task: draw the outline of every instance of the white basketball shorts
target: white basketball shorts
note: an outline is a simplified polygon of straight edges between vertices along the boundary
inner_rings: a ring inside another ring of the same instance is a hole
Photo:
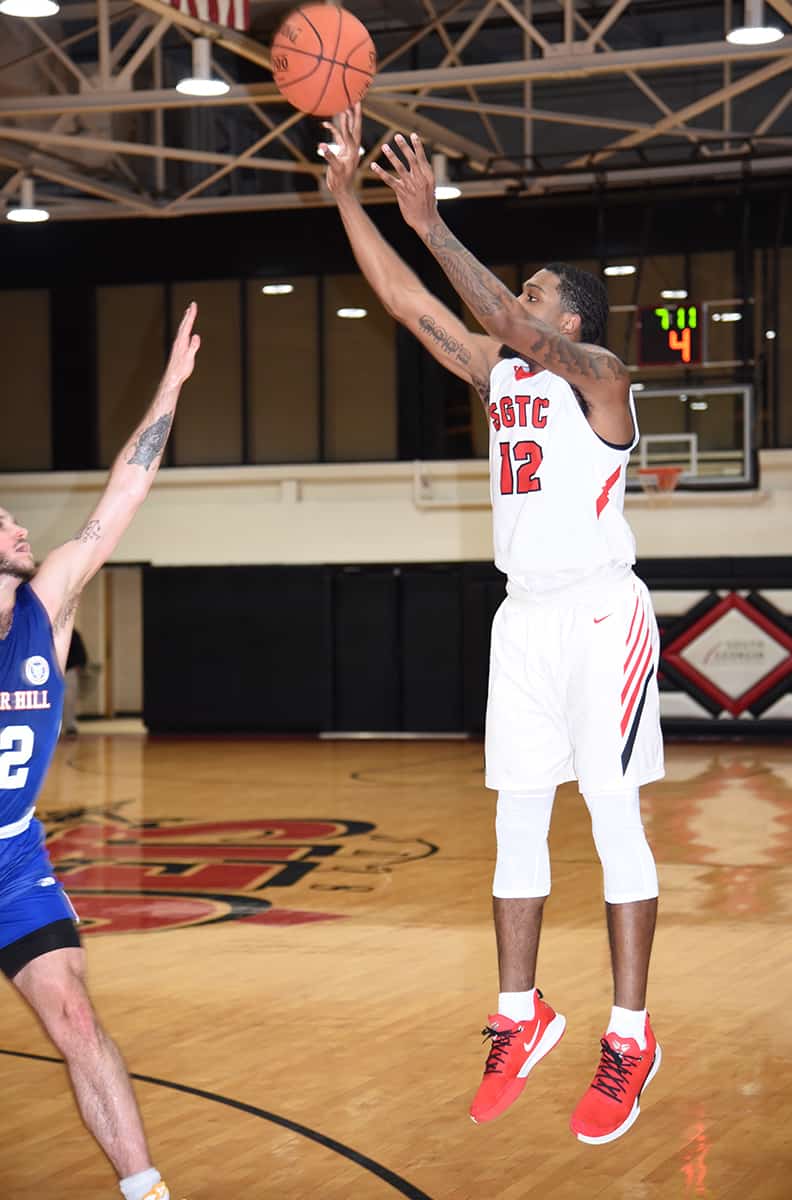
[[[664,776],[657,679],[660,637],[646,585],[627,569],[619,569],[589,581],[542,593],[519,593],[512,587],[493,620],[486,730],[486,785],[501,792],[549,789],[576,778],[582,793],[589,794],[639,786]]]

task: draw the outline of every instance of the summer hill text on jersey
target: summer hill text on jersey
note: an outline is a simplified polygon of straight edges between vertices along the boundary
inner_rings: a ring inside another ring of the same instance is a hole
[[[50,619],[30,584],[23,584],[17,589],[12,625],[5,639],[0,642],[0,827],[12,826],[32,812],[57,743],[62,713],[64,682],[55,654]]]

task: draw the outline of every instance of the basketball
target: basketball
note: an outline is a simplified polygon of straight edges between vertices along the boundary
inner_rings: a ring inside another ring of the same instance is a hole
[[[274,36],[272,47],[272,70],[275,83],[282,95],[298,110],[317,116],[333,116],[360,100],[366,92],[376,72],[376,54],[372,40],[364,25],[351,13],[329,4],[310,4],[296,9],[283,22]]]

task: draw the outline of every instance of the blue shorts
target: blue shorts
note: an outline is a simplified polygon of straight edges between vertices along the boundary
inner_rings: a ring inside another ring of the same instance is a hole
[[[61,884],[55,877],[43,840],[43,827],[34,819],[27,831],[5,842],[0,841],[0,970],[10,978],[34,958],[55,949],[80,946],[76,926],[76,914]]]

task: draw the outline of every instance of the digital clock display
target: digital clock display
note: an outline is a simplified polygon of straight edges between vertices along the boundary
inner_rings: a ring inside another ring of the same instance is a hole
[[[685,303],[676,306],[658,307],[644,307],[639,309],[639,364],[644,366],[657,365],[689,365],[701,362],[700,311],[696,304]]]

